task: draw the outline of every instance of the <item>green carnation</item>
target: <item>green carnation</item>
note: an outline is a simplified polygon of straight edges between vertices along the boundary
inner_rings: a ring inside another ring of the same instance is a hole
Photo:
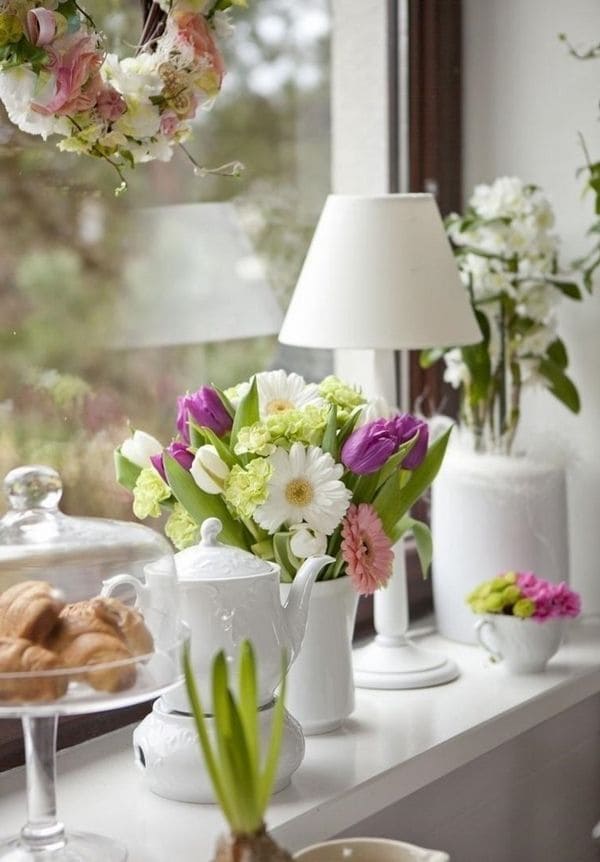
[[[330,403],[335,405],[338,409],[338,413],[343,413],[348,414],[355,408],[367,402],[360,390],[347,384],[334,375],[330,375],[323,380],[319,387],[320,395]]]
[[[160,503],[168,499],[171,495],[170,489],[154,468],[143,468],[136,481],[133,493],[134,497],[133,512],[138,519],[143,520],[148,517],[158,518],[161,514]]]
[[[271,442],[283,446],[295,442],[299,442],[305,445],[318,445],[322,442],[330,408],[313,405],[309,405],[302,409],[292,409],[279,413],[272,414],[267,417],[264,424],[268,430]]]
[[[514,616],[522,618],[529,618],[535,613],[535,604],[530,598],[523,598],[515,603],[512,610]]]
[[[236,515],[245,518],[251,518],[256,508],[266,501],[268,493],[267,485],[273,469],[265,458],[255,458],[244,468],[239,465],[233,465],[225,484],[224,498]]]
[[[178,550],[182,550],[197,543],[199,536],[199,526],[183,506],[176,502],[173,512],[165,524],[165,533]]]
[[[263,423],[259,422],[250,426],[242,427],[239,431],[234,449],[236,455],[249,454],[264,456],[269,455],[274,449],[269,428]]]

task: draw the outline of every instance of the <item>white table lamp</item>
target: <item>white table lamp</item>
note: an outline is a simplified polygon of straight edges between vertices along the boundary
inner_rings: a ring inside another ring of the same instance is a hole
[[[376,196],[330,195],[325,205],[279,337],[282,343],[315,348],[394,350],[478,343],[481,335],[464,288],[433,196],[428,194],[395,194]],[[407,638],[408,616],[404,547],[401,542],[396,545],[394,572],[387,589],[375,593],[375,640],[354,652],[355,681],[358,686],[372,688],[415,688],[447,682],[459,675],[455,663],[441,655],[417,647]],[[381,395],[393,399],[376,380],[372,396]]]

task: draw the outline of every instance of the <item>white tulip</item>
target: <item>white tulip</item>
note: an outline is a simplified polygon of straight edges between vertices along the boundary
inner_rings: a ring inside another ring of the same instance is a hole
[[[292,535],[290,541],[290,547],[293,554],[300,559],[305,559],[310,556],[325,554],[327,547],[327,539],[326,535],[317,531],[309,529],[305,524],[292,526]]]
[[[131,462],[142,468],[152,468],[151,457],[162,453],[163,449],[162,445],[157,439],[143,431],[136,430],[131,437],[124,441],[121,447],[121,454]]]
[[[223,492],[225,483],[230,471],[226,463],[222,460],[217,451],[216,447],[210,444],[202,445],[197,451],[190,472],[196,483],[202,490],[209,494],[219,494]]]

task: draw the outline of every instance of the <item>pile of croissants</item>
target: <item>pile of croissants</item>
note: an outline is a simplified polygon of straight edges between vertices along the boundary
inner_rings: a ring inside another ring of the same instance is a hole
[[[56,700],[64,695],[71,681],[85,682],[98,691],[112,693],[126,690],[135,684],[137,673],[135,657],[147,655],[153,651],[153,640],[140,612],[113,598],[100,597],[66,605],[60,594],[50,584],[40,581],[26,581],[12,586],[0,594],[0,702],[35,702]],[[20,674],[14,677],[2,679],[1,674]],[[99,670],[80,670],[102,664]],[[78,673],[69,673],[73,669],[78,669]]]

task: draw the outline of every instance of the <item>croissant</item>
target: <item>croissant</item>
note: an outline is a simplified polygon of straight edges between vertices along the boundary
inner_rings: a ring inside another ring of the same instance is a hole
[[[64,606],[60,593],[52,588],[50,584],[40,581],[26,581],[14,585],[0,594],[0,637],[21,638],[37,643],[43,643],[56,624],[60,613]]]
[[[133,687],[138,673],[131,653],[121,639],[114,634],[90,631],[76,635],[58,655],[59,666],[70,668],[83,668],[90,665],[130,661],[125,665],[104,668],[97,671],[87,671],[80,677],[97,690],[114,693]]]
[[[117,599],[100,597],[92,600],[91,604],[99,615],[112,619],[114,625],[132,654],[136,656],[146,655],[152,652],[154,646],[152,636],[145,624],[142,614],[135,609],[129,607]]]
[[[15,679],[0,679],[0,702],[41,701],[52,701],[64,696],[68,685],[67,675],[54,675],[50,676],[36,675],[46,671],[58,669],[59,663],[56,656],[49,651],[25,639],[0,637],[0,674],[29,672],[32,676]]]
[[[97,604],[93,600],[74,603],[64,607],[60,613],[57,624],[45,642],[45,646],[53,652],[62,653],[70,646],[75,639],[86,633],[103,634],[123,641],[123,639],[115,624],[114,616],[107,612],[103,605]]]

